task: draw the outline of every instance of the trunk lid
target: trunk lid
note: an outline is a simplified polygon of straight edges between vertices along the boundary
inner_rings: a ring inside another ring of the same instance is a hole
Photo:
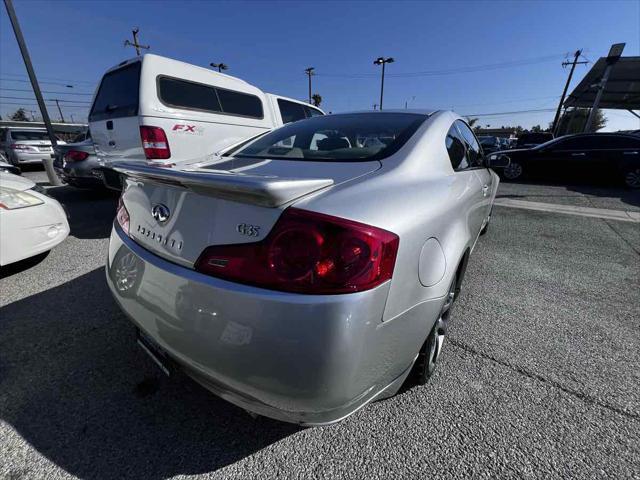
[[[161,169],[135,163],[114,163],[113,169],[128,176],[129,184],[122,197],[130,217],[130,235],[136,242],[160,256],[180,264],[191,267],[207,246],[256,242],[265,238],[286,206],[308,195],[372,173],[380,168],[380,161],[354,162],[322,162],[228,158],[204,167],[188,169]]]

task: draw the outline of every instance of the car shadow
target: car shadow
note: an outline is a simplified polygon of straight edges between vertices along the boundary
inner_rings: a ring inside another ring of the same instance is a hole
[[[514,182],[501,179],[501,183],[516,185],[560,187],[565,188],[567,191],[579,193],[585,195],[606,198],[618,198],[624,203],[636,207],[640,207],[640,190],[635,190],[618,186],[613,182],[602,180],[596,180],[574,181],[568,182],[560,180],[525,180]],[[497,198],[530,198],[538,196],[542,197],[559,196],[546,194],[537,195],[533,194],[498,194]]]
[[[9,424],[22,438],[42,455],[72,475],[90,479],[119,478],[165,478],[180,474],[188,475],[215,471],[299,431],[300,427],[263,418],[254,419],[242,410],[216,397],[180,373],[168,378],[163,376],[154,364],[134,342],[133,328],[112,300],[101,267],[62,285],[5,306],[0,312],[0,420]],[[32,475],[27,464],[8,476],[21,474],[27,478]]]
[[[81,189],[69,186],[47,188],[47,194],[61,203],[66,212],[70,228],[70,235],[83,239],[93,239],[108,238],[116,212],[118,197],[119,193],[112,190],[98,188],[94,189]]]
[[[34,267],[39,264],[48,256],[49,252],[48,251],[29,258],[0,267],[0,279],[3,279],[15,274],[22,272]]]

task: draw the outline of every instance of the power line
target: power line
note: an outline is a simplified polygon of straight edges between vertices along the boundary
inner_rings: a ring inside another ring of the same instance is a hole
[[[9,105],[15,105],[25,107],[31,107],[35,106],[38,107],[37,103],[14,102],[12,101],[6,102],[8,101],[1,101],[0,106]],[[65,105],[65,108],[70,109],[88,109],[91,107],[88,105]],[[49,104],[48,106],[54,106],[50,104]]]
[[[535,109],[527,110],[513,111],[505,112],[483,113],[465,114],[462,116],[469,117],[481,117],[494,116],[509,115],[527,113],[551,112],[556,110],[553,108],[549,108],[545,109]]]
[[[505,62],[473,66],[468,66],[438,70],[411,72],[387,74],[389,77],[402,78],[429,76],[451,75],[458,74],[507,68],[511,68],[547,62],[555,61],[559,58],[564,58],[565,53],[532,58]],[[375,77],[378,75],[373,73],[338,74],[337,73],[317,73],[318,76],[348,78],[368,78]]]
[[[74,95],[89,96],[93,96],[93,93],[68,92],[66,92],[46,91],[42,90],[42,93],[54,94],[63,95]],[[33,90],[17,89],[1,87],[0,86],[0,90],[10,91],[21,92],[28,92],[29,94]]]
[[[6,96],[0,95],[0,99],[22,100],[28,100],[32,101],[36,99],[28,97],[24,97]],[[86,102],[78,100],[69,100],[59,99],[59,102],[67,103],[80,104],[87,105],[91,105],[91,102]],[[44,101],[55,101],[52,99],[47,99]]]
[[[81,80],[74,79],[73,81],[68,81],[67,79],[63,79],[58,77],[50,77],[44,76],[46,77],[39,77],[45,80],[49,80],[61,82],[65,82],[65,84],[85,83],[86,84],[94,85],[98,82],[93,81]],[[12,76],[22,78],[28,78],[26,75],[22,74],[10,73],[6,72],[2,72],[2,76]]]
[[[45,81],[41,81],[38,83],[53,85],[61,86],[71,88],[73,88],[73,85],[71,84],[57,82]],[[5,82],[27,83],[31,83],[28,80],[14,79],[0,77],[0,81]]]

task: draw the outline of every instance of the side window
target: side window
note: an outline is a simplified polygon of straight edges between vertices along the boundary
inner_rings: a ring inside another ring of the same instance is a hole
[[[158,88],[158,93],[160,98],[164,103],[181,108],[203,110],[213,112],[221,112],[220,103],[214,88],[201,84],[189,82],[171,78],[163,77],[159,79]]]
[[[323,114],[321,111],[311,107],[306,106],[302,107],[304,108],[307,118],[309,118],[317,116],[322,116]]]
[[[483,153],[480,145],[474,134],[464,121],[457,120],[455,123],[460,133],[464,139],[467,147],[467,154],[469,165],[471,168],[483,167]]]
[[[249,94],[218,88],[203,84],[166,77],[160,77],[158,83],[158,96],[163,103],[179,108],[198,110],[215,113],[220,113],[255,118],[263,118],[262,102],[258,97]]]
[[[287,101],[282,99],[278,99],[278,104],[282,118],[284,124],[297,121],[306,118],[305,110],[303,105],[293,102]]]
[[[457,171],[467,169],[469,166],[466,156],[466,149],[464,141],[455,125],[452,125],[447,134],[445,142],[446,146],[453,169]]]
[[[636,149],[640,148],[640,136],[636,139],[629,137],[624,136],[606,135],[608,136],[603,136],[597,148],[604,149]]]
[[[588,150],[596,148],[604,148],[598,146],[599,142],[592,136],[576,136],[561,140],[553,146],[553,150],[563,151],[572,150]]]

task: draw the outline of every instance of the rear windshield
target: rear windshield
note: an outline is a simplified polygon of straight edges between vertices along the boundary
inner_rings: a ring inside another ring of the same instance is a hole
[[[11,136],[12,140],[17,141],[33,140],[40,141],[50,141],[47,131],[34,131],[22,130],[24,131],[16,130],[11,130]]]
[[[260,138],[241,149],[227,153],[239,157],[262,158],[292,160],[328,161],[354,161],[382,159],[391,155],[401,148],[428,116],[411,113],[361,113],[319,116],[286,125]]]
[[[89,121],[93,121],[110,118],[115,118],[135,116],[138,114],[139,90],[139,83],[141,66],[141,62],[135,62],[124,67],[110,72],[103,77],[89,116]]]

